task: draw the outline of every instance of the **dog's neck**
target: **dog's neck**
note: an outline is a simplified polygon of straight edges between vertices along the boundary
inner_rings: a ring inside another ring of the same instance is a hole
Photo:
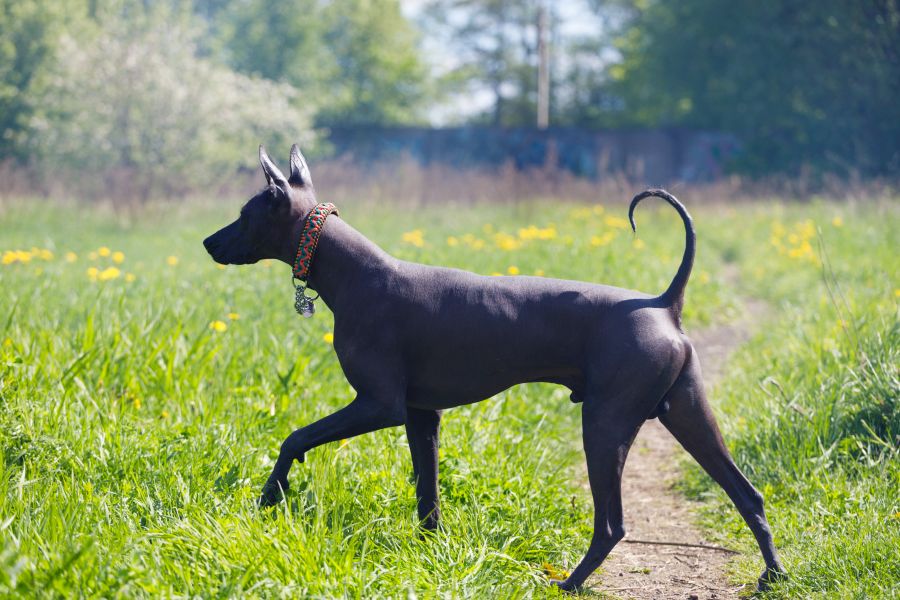
[[[361,277],[374,274],[389,267],[391,257],[380,248],[337,216],[333,215],[325,220],[311,264],[307,286],[316,292],[332,311],[348,296],[347,292],[352,288],[358,291],[359,287],[352,284]],[[301,219],[294,228],[290,249],[280,259],[292,267],[306,219]]]

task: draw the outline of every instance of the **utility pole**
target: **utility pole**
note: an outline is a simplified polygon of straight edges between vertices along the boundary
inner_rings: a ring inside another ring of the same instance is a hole
[[[549,123],[550,60],[548,37],[548,13],[545,2],[541,1],[538,17],[538,81],[537,114],[537,128],[542,129],[548,128]]]

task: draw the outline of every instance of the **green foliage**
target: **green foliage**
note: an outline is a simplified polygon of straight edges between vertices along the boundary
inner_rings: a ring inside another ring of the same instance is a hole
[[[163,214],[147,209],[134,224],[120,223],[102,211],[55,205],[51,211],[32,201],[3,215],[0,251],[23,249],[0,268],[0,449],[0,595],[31,596],[80,594],[102,596],[190,596],[391,597],[413,590],[422,597],[520,597],[545,594],[544,562],[569,570],[587,548],[592,512],[581,470],[579,409],[561,388],[522,385],[490,401],[446,412],[442,433],[441,484],[446,530],[430,540],[417,534],[409,454],[402,427],[319,448],[293,469],[290,504],[271,513],[258,513],[253,503],[281,442],[291,430],[345,405],[353,395],[324,336],[332,327],[331,316],[322,304],[314,320],[302,320],[293,311],[288,266],[271,264],[217,269],[199,241],[236,214],[237,202],[204,209],[181,205]],[[684,238],[677,215],[647,205],[638,216],[646,247],[636,248],[620,217],[572,205],[547,216],[544,206],[418,211],[402,222],[361,206],[342,206],[342,215],[396,256],[475,269],[483,273],[545,270],[547,274],[661,289],[671,275]],[[720,286],[709,281],[694,288],[692,315],[709,315],[729,306]],[[702,269],[717,269],[717,257],[706,255]],[[608,234],[609,241],[592,245],[591,236]]]
[[[239,71],[290,83],[299,89],[302,95],[301,101],[317,108],[316,121],[322,125],[411,123],[419,119],[426,91],[426,75],[423,62],[417,50],[417,33],[401,13],[399,0],[347,0],[325,4],[312,0],[293,0],[274,4],[263,0],[252,0],[221,12],[212,25],[220,29],[221,50],[226,62]]]
[[[587,546],[592,510],[581,472],[579,409],[552,386],[520,386],[492,400],[446,412],[442,436],[441,479],[446,531],[421,540],[414,527],[415,502],[402,427],[315,449],[293,470],[290,502],[271,513],[259,513],[252,504],[285,434],[344,405],[352,394],[324,337],[333,323],[326,309],[309,322],[294,315],[286,265],[216,268],[198,243],[238,208],[184,206],[144,212],[135,223],[122,223],[103,211],[53,205],[51,211],[34,201],[3,213],[1,249],[2,253],[0,333],[0,594],[24,597],[79,594],[102,596],[382,596],[523,597],[548,594],[542,564],[571,569]],[[725,263],[736,260],[751,293],[764,296],[785,319],[752,342],[723,381],[724,430],[741,465],[765,493],[776,536],[792,578],[774,589],[774,597],[890,597],[900,579],[896,557],[884,550],[898,546],[897,395],[896,246],[897,216],[894,208],[768,205],[694,211],[700,234],[699,261],[689,289],[687,331],[706,320],[734,315],[737,292],[722,276]],[[683,232],[668,207],[641,206],[638,244],[622,225],[623,205],[603,211],[595,207],[533,205],[419,210],[401,222],[360,205],[342,206],[344,217],[400,258],[493,272],[536,272],[652,290],[664,288],[680,255]],[[761,565],[751,536],[731,506],[717,496],[709,509],[717,530],[747,552],[737,565],[740,581],[753,581]],[[810,218],[819,225],[850,312],[835,312],[822,285],[818,249],[806,253]],[[695,492],[712,489],[694,477]]]
[[[329,4],[324,13],[328,29],[323,40],[324,46],[335,62],[333,74],[326,84],[325,94],[328,99],[319,114],[319,121],[326,125],[353,124],[387,124],[408,123],[418,119],[425,95],[425,70],[417,48],[417,33],[402,15],[399,0],[347,0]]]
[[[802,598],[894,597],[900,590],[900,562],[896,553],[885,550],[900,545],[900,344],[897,283],[900,265],[894,250],[897,243],[897,213],[891,208],[860,221],[858,211],[844,208],[836,219],[819,207],[788,210],[769,223],[747,219],[744,234],[760,241],[770,234],[772,240],[738,256],[753,295],[767,299],[782,317],[771,322],[740,352],[715,395],[724,414],[724,433],[740,466],[764,494],[777,545],[781,548],[790,579],[775,586],[769,597]],[[737,578],[746,579],[759,569],[756,561],[749,560],[753,546],[726,497],[692,466],[690,490],[714,498],[705,513],[712,531],[748,552],[737,564]],[[785,247],[781,237],[798,249],[810,218],[817,223],[813,258]]]
[[[0,159],[15,158],[54,170],[56,186],[64,174],[79,173],[85,182],[96,182],[96,188],[81,189],[82,194],[164,196],[204,187],[248,165],[246,149],[262,141],[281,148],[296,140],[310,147],[312,125],[415,123],[427,92],[426,74],[417,50],[417,34],[401,12],[398,0],[357,0],[326,4],[310,0],[273,3],[256,1],[227,4],[217,1],[171,0],[155,3],[132,0],[98,0],[63,3],[47,0],[5,1],[0,2]]]
[[[60,32],[67,23],[72,24],[72,16],[77,14],[84,3],[73,1],[64,6],[52,0],[1,0],[0,5],[0,159],[6,157],[27,158],[29,150],[21,137],[28,129],[28,123],[37,104],[30,96],[34,89],[34,81],[52,61]]]
[[[633,2],[633,15],[617,40],[623,59],[609,67],[607,88],[621,99],[623,105],[605,114],[602,123],[654,126],[675,125],[728,131],[737,135],[746,145],[740,168],[751,173],[796,172],[803,166],[844,174],[893,175],[900,173],[900,69],[897,51],[900,46],[900,5],[895,0],[848,2],[833,0],[814,3],[692,0],[681,2]]]
[[[230,173],[242,166],[254,166],[245,150],[263,140],[285,148],[293,141],[310,142],[310,109],[301,107],[296,90],[288,85],[240,75],[196,54],[196,31],[186,22],[163,10],[152,14],[104,17],[79,36],[65,34],[60,37],[53,66],[44,72],[30,125],[30,148],[45,167],[52,167],[58,176],[78,171],[101,174],[123,171],[142,195],[168,195],[182,190],[197,189],[213,183],[222,173]]]
[[[429,30],[436,35],[446,38],[447,45],[452,49],[454,65],[449,72],[442,74],[442,85],[446,92],[464,95],[487,88],[494,97],[493,104],[484,115],[476,115],[475,119],[491,123],[496,126],[529,126],[534,124],[536,117],[537,59],[538,49],[536,29],[540,1],[530,0],[512,3],[501,0],[431,0],[426,4],[425,19]]]
[[[329,52],[322,43],[325,27],[320,14],[320,3],[315,0],[295,0],[273,3],[259,0],[232,4],[231,8],[221,11],[211,22],[211,27],[218,29],[219,46],[225,62],[240,72],[267,78],[274,81],[286,81],[300,89],[309,102],[320,103],[318,96],[323,90],[324,83],[330,75]]]

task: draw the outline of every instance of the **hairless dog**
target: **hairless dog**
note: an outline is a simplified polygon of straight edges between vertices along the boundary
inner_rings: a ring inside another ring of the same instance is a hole
[[[658,296],[598,284],[538,277],[481,276],[461,270],[410,263],[392,257],[318,202],[306,162],[295,144],[290,151],[290,177],[285,177],[260,146],[260,160],[268,185],[245,204],[238,219],[203,241],[216,263],[247,264],[270,258],[292,264],[304,283],[297,288],[297,309],[310,316],[313,305],[305,290],[314,290],[334,314],[334,351],[356,396],[346,407],[290,434],[280,446],[280,454],[259,500],[261,507],[280,502],[292,463],[322,444],[389,427],[405,425],[415,474],[419,521],[424,528],[437,528],[440,516],[438,493],[438,442],[441,410],[484,400],[512,386],[528,382],[548,382],[569,388],[572,402],[581,403],[583,443],[594,506],[594,532],[586,555],[566,580],[552,582],[565,590],[578,589],[624,535],[620,482],[627,452],[643,422],[656,416],[729,496],[755,536],[766,564],[758,586],[762,587],[783,573],[764,512],[762,496],[743,475],[728,453],[705,395],[698,358],[680,323],[685,289],[694,261],[695,235],[691,218],[681,203],[666,191],[652,188],[637,195],[630,204],[629,219],[634,229],[633,210],[641,200],[654,195],[668,202],[679,213],[687,232],[683,260],[669,287]]]

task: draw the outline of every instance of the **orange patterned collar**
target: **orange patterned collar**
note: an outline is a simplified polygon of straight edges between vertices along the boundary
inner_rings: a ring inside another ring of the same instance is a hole
[[[338,211],[333,203],[322,203],[316,205],[309,213],[300,236],[300,240],[296,257],[293,267],[293,274],[295,289],[295,310],[307,319],[315,313],[314,302],[319,296],[311,297],[306,295],[306,286],[318,242],[326,219],[332,214],[339,215]],[[298,279],[301,283],[297,284]]]
[[[332,203],[320,203],[315,206],[308,215],[301,234],[297,253],[293,267],[293,277],[301,281],[306,282],[308,278],[314,256],[322,229],[327,218],[332,214],[339,215],[338,208]]]

